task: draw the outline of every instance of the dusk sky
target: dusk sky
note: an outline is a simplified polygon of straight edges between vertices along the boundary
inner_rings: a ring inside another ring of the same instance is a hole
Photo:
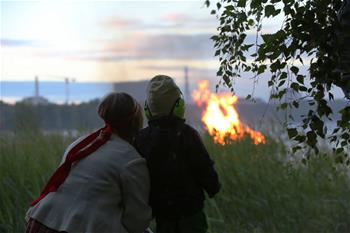
[[[8,81],[20,80],[32,81],[37,74],[41,81],[57,81],[58,79],[48,75],[65,76],[75,78],[77,82],[97,82],[133,81],[148,79],[159,73],[164,73],[174,77],[179,85],[183,85],[183,67],[188,65],[191,85],[194,89],[198,80],[207,79],[211,81],[213,88],[219,79],[215,75],[219,65],[218,58],[214,57],[213,42],[209,39],[215,32],[219,22],[204,5],[204,0],[188,1],[98,1],[64,0],[22,1],[1,1],[1,81]],[[244,96],[252,92],[252,80],[247,79],[236,82],[237,95]],[[262,78],[256,89],[256,96],[266,100],[269,95],[266,78]],[[265,24],[264,30],[274,29],[280,21],[276,20]]]
[[[32,80],[34,75],[59,75],[75,77],[79,81],[125,81],[146,79],[161,71],[176,76],[182,75],[183,66],[187,65],[197,72],[201,71],[203,75],[207,75],[208,70],[215,71],[218,64],[213,56],[212,44],[209,38],[215,31],[217,21],[204,6],[202,1],[84,1],[1,1],[1,53],[2,65],[1,76],[3,80]],[[42,78],[50,80],[49,76]]]

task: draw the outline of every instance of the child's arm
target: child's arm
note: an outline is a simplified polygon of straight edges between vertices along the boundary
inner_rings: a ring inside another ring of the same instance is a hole
[[[210,158],[208,153],[202,141],[198,132],[193,129],[191,137],[191,143],[189,144],[190,150],[190,157],[191,167],[197,180],[201,185],[206,192],[208,193],[209,197],[213,197],[217,193],[218,193],[220,189],[220,185],[217,173],[214,167],[214,162]]]

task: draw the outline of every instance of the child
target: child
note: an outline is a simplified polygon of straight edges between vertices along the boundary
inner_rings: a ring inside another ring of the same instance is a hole
[[[158,75],[151,79],[147,88],[147,97],[145,105],[145,113],[149,120],[147,127],[140,131],[135,140],[135,147],[146,160],[150,171],[151,183],[150,203],[156,222],[157,233],[196,233],[194,232],[203,233],[207,232],[207,226],[206,217],[203,211],[205,195],[204,190],[211,198],[219,191],[220,187],[217,174],[213,166],[214,164],[210,158],[206,149],[197,131],[185,123],[184,117],[185,103],[179,88],[170,77],[163,75]]]

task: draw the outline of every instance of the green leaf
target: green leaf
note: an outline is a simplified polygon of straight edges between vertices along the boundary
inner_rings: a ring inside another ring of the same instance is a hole
[[[299,150],[303,148],[300,146],[296,146],[292,148],[292,152],[295,153]]]
[[[266,17],[275,16],[279,13],[280,10],[276,10],[274,6],[275,5],[266,5],[265,8],[265,15]]]
[[[229,5],[225,6],[225,9],[228,11],[233,11],[234,10],[234,6],[232,5]]]
[[[305,92],[308,90],[305,86],[300,86],[299,89],[300,91]]]
[[[286,81],[287,80],[281,80],[278,85],[278,87],[280,87],[284,85]]]
[[[306,137],[307,136],[299,135],[295,137],[294,140],[300,142],[298,143],[303,143],[306,139]]]
[[[342,141],[341,144],[342,147],[348,146],[346,145],[348,144],[347,141]]]
[[[265,34],[261,35],[262,38],[265,43],[269,42],[271,39],[272,37],[273,39],[273,35],[271,34]]]
[[[340,128],[335,128],[332,133],[333,134],[335,134],[339,132]]]
[[[310,146],[314,148],[316,146],[317,140],[316,141],[317,137],[317,136],[315,132],[313,131],[308,131],[306,135],[307,139],[306,143]]]
[[[335,158],[335,162],[338,163],[342,164],[344,161],[344,157],[340,155]],[[337,154],[341,153],[343,150],[343,148],[338,148],[336,151]]]
[[[299,71],[299,68],[295,66],[293,66],[289,69],[296,75],[297,75]]]
[[[230,78],[226,75],[224,75],[223,78],[224,81],[227,86],[229,87],[233,86],[231,84],[231,82]]]
[[[347,133],[343,133],[341,136],[341,138],[345,139],[345,140],[349,139],[350,135]]]
[[[302,163],[305,165],[307,165],[307,161],[304,157],[302,160]]]
[[[282,103],[280,106],[281,109],[286,109],[288,106],[288,104],[286,103]]]
[[[254,26],[255,23],[253,19],[249,19],[248,22],[249,27],[250,26]]]
[[[287,131],[288,135],[290,139],[295,138],[293,137],[297,136],[298,133],[296,128],[288,128]]]
[[[299,84],[295,82],[291,83],[290,87],[294,90],[294,91],[299,92]]]
[[[238,7],[245,7],[246,5],[246,0],[239,0],[237,4]]]
[[[219,36],[217,35],[215,35],[209,38],[214,41],[215,41],[219,40]]]
[[[267,66],[265,65],[260,65],[258,68],[257,76],[258,75],[262,73],[264,73],[265,69],[266,71]]]
[[[304,76],[302,75],[297,75],[297,78],[296,78],[299,83],[304,84]]]
[[[297,101],[293,101],[293,103],[292,103],[295,108],[299,108],[299,103]]]
[[[280,79],[287,79],[287,77],[288,77],[286,72],[282,72],[279,78]]]

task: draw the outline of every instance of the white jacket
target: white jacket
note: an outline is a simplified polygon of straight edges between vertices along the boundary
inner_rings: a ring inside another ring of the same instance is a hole
[[[50,193],[38,203],[29,209],[27,213],[26,219],[33,218],[50,228],[60,231],[65,231],[69,233],[142,233],[149,225],[151,218],[151,210],[148,203],[150,184],[149,175],[146,162],[131,145],[116,135],[112,135],[109,141],[94,152],[74,165],[65,181],[56,192]],[[73,146],[82,139],[79,139],[68,147],[67,151]]]

